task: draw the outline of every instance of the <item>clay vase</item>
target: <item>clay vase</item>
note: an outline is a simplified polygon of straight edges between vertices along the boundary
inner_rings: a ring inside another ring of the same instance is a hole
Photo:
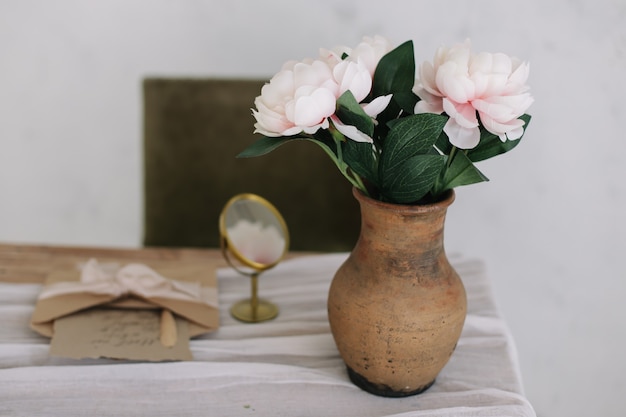
[[[328,312],[331,329],[335,342],[353,383],[368,392],[386,397],[402,397],[420,393],[430,387],[453,353],[466,317],[466,294],[462,281],[447,259],[443,242],[444,223],[447,207],[454,201],[454,191],[450,191],[437,203],[425,205],[400,205],[381,202],[367,197],[355,188],[353,192],[360,205],[361,213],[361,229],[359,238],[352,252],[335,274],[329,291]]]

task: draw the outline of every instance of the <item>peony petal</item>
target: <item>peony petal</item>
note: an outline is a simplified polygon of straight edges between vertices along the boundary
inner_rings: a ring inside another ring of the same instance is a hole
[[[282,135],[284,131],[293,125],[286,123],[280,123],[280,121],[269,120],[265,115],[261,114],[254,114],[257,121],[254,125],[255,128],[254,133],[260,133],[266,136],[272,137],[276,137]]]
[[[265,107],[265,106],[258,98],[255,103],[258,110],[252,110],[253,115],[257,121],[255,125],[255,132],[261,133],[267,136],[273,137],[280,136],[283,131],[293,126],[293,123],[290,123],[282,113],[271,110]]]
[[[471,149],[477,146],[480,140],[480,132],[478,127],[472,128],[465,128],[461,126],[452,119],[449,119],[443,130],[449,138],[451,144],[461,149]]]
[[[308,134],[313,134],[319,130],[320,129],[328,129],[329,125],[328,119],[325,119],[321,121],[321,123],[311,126],[307,126],[302,128],[301,131]],[[295,132],[298,133],[300,132]]]
[[[444,112],[442,102],[442,97],[434,95],[423,89],[418,89],[415,93],[421,100],[416,103],[414,110],[414,114],[425,113],[431,113],[440,114]]]
[[[303,132],[303,128],[298,126],[294,126],[285,130],[281,133],[281,136],[289,136],[296,135],[302,132]],[[314,132],[318,130],[317,126],[313,132],[305,132],[308,133],[316,133]]]
[[[344,61],[333,68],[333,76],[339,86],[338,97],[346,91],[350,90],[358,102],[362,101],[370,94],[372,83],[372,79],[366,67],[360,63],[348,61]]]
[[[525,84],[528,78],[529,74],[529,63],[520,63],[513,71],[509,77],[509,84],[510,88],[515,88],[519,90],[526,91],[528,87]]]
[[[473,106],[469,103],[456,103],[452,101],[445,97],[442,102],[444,111],[461,126],[465,128],[473,128],[478,126],[478,121],[476,117],[476,111]]]
[[[441,103],[429,103],[425,100],[421,100],[417,102],[417,103],[414,109],[414,114],[428,113],[432,113],[439,114],[443,113],[443,109]]]
[[[448,61],[439,68],[436,75],[436,82],[438,90],[441,92],[441,95],[449,97],[454,101],[458,103],[464,103],[474,98],[475,94],[475,88],[473,83],[470,79],[468,74],[465,68],[460,66],[456,61]]]
[[[522,127],[518,127],[506,132],[506,137],[510,140],[516,140],[522,137],[524,130]],[[500,136],[501,141],[502,140],[502,136]]]
[[[255,128],[253,132],[254,134],[258,133],[268,137],[278,137],[282,135],[282,133],[279,133],[267,130],[262,126],[258,123],[253,124]]]
[[[318,86],[327,80],[332,79],[332,73],[330,67],[324,61],[316,60],[310,64],[300,63],[295,64],[293,71],[293,81],[294,85],[299,86],[309,85]]]
[[[434,95],[441,96],[441,94],[436,85],[436,72],[432,64],[428,62],[424,62],[420,67],[420,78],[417,84],[421,84],[422,88],[430,94]]]
[[[474,100],[472,103],[474,107],[480,114],[484,114],[488,115],[492,119],[497,121],[500,123],[505,123],[520,116],[520,115],[515,113],[511,107],[504,104],[499,103],[496,101],[478,100]]]
[[[271,79],[269,83],[264,85],[261,90],[261,96],[263,101],[271,103],[282,102],[285,96],[292,96],[294,89],[293,76],[293,72],[289,71],[285,71],[277,74]]]
[[[381,58],[388,52],[392,50],[392,46],[389,40],[381,36],[378,35],[373,38],[369,37],[364,37],[362,42],[357,45],[348,55],[350,60],[361,63],[367,70],[371,77],[373,77],[376,67]]]
[[[502,53],[493,54],[491,71],[492,73],[503,74],[508,76],[512,71],[513,66],[511,58],[507,55]]]
[[[493,54],[491,53],[482,52],[473,56],[470,61],[469,70],[471,74],[477,73],[492,74],[504,74],[508,76],[511,72],[512,68],[512,62],[510,57],[504,54],[500,53]]]
[[[526,123],[520,119],[514,119],[509,121],[505,123],[501,123],[493,119],[487,114],[483,113],[479,113],[480,120],[486,130],[496,135],[500,136],[510,131],[513,131],[523,126]]]
[[[478,72],[471,75],[471,80],[474,84],[475,88],[475,98],[479,98],[484,96],[486,91],[489,89],[490,82],[489,76],[482,72]]]
[[[334,125],[340,133],[341,133],[346,137],[354,141],[359,142],[373,143],[373,139],[357,129],[355,126],[343,124],[337,117],[331,117]]]
[[[508,74],[494,74],[477,73],[472,74],[471,79],[475,86],[475,92],[474,99],[487,97],[504,94],[505,93],[508,81]]]
[[[325,62],[332,68],[339,63],[342,62],[342,58],[341,58],[344,54],[348,56],[351,52],[351,48],[344,46],[340,46],[334,48],[330,50],[324,48],[320,48],[319,53],[319,59]]]
[[[463,72],[467,72],[467,71],[471,57],[471,44],[468,38],[464,43],[455,45],[450,48],[444,48],[439,51],[436,57],[435,64],[436,68],[441,66],[446,62],[455,62],[459,65],[463,67]]]
[[[392,98],[392,94],[381,96],[376,98],[369,103],[362,105],[364,112],[369,116],[375,118],[381,112],[386,109]]]
[[[336,105],[336,100],[334,94],[324,88],[319,88],[309,95],[301,97],[294,101],[292,120],[296,125],[305,127],[308,126],[314,126],[320,123],[325,118],[330,116],[334,113]]]
[[[532,97],[527,93],[513,96],[497,96],[482,100],[474,100],[472,103],[475,108],[481,113],[489,115],[489,117],[500,123],[506,123],[523,115],[526,111],[533,101]]]

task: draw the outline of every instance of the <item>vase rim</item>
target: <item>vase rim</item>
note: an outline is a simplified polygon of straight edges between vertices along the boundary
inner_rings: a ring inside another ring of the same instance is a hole
[[[362,191],[353,186],[352,190],[354,197],[359,201],[365,201],[372,205],[389,210],[421,212],[423,213],[437,211],[445,209],[452,204],[455,199],[455,193],[453,189],[446,190],[442,195],[440,199],[432,203],[422,204],[403,204],[384,202],[365,195]]]

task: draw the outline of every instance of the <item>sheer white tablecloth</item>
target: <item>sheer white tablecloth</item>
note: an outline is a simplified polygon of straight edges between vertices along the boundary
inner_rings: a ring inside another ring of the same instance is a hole
[[[270,299],[280,306],[280,314],[274,321],[258,324],[243,324],[231,318],[228,311],[232,303],[249,295],[249,280],[230,270],[218,270],[221,311],[221,328],[216,332],[190,341],[194,360],[188,362],[148,363],[105,360],[72,360],[49,356],[49,340],[30,330],[28,325],[41,285],[0,283],[0,416],[317,416],[535,416],[534,410],[524,396],[514,343],[505,322],[496,309],[490,286],[482,262],[451,257],[451,261],[463,279],[468,295],[468,316],[456,351],[431,388],[420,395],[404,398],[382,398],[364,392],[350,382],[329,330],[326,309],[327,290],[334,273],[347,254],[331,254],[304,257],[286,261],[260,277],[259,290],[261,297]]]

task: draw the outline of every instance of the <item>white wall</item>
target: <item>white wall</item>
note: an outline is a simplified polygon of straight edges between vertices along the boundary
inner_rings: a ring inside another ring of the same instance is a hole
[[[626,4],[623,0],[429,1],[370,0],[262,1],[187,1],[147,0],[58,1],[4,0],[0,2],[0,241],[63,244],[139,246],[141,241],[141,78],[148,75],[197,76],[271,76],[285,60],[315,55],[318,47],[357,43],[363,35],[383,34],[398,43],[413,38],[418,60],[431,59],[436,47],[471,38],[476,50],[507,52],[531,62],[531,88],[536,101],[530,111],[534,118],[523,142],[514,152],[480,165],[492,182],[459,189],[447,223],[447,249],[486,259],[500,305],[517,339],[527,393],[540,416],[622,416],[626,405],[626,361],[622,355],[626,339],[623,302],[626,291],[626,268],[619,262],[626,254],[626,164],[626,135],[622,124],[626,119]]]

